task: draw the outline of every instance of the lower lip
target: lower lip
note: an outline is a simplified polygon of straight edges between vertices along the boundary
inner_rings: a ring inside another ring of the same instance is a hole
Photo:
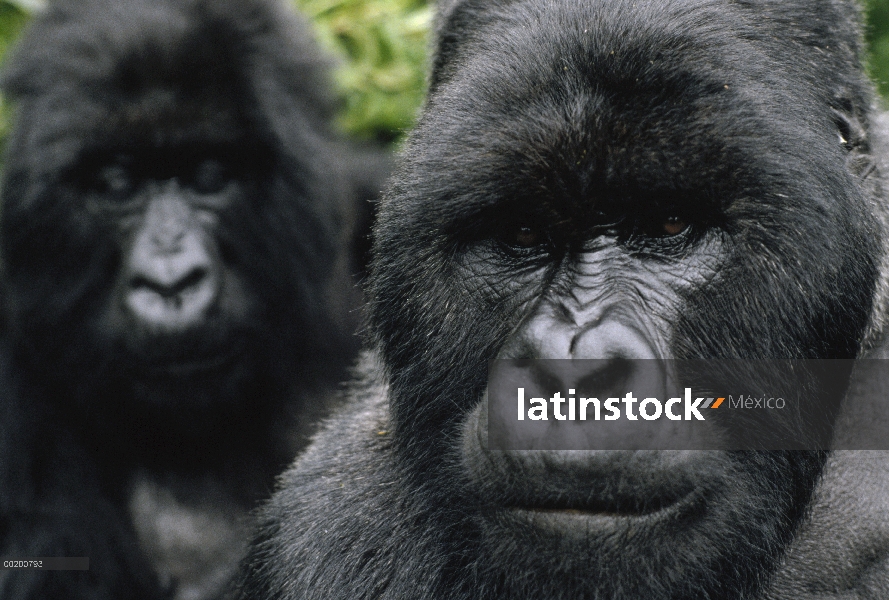
[[[175,376],[217,371],[226,367],[240,354],[237,352],[231,352],[226,354],[200,360],[192,361],[172,362],[167,364],[159,363],[152,364],[149,368],[150,372]]]
[[[553,529],[570,529],[582,524],[586,529],[593,528],[600,528],[604,529],[630,523],[641,525],[655,523],[674,519],[690,512],[695,504],[695,499],[692,493],[666,506],[644,513],[617,512],[579,509],[574,508],[566,509],[511,507],[508,509],[509,513],[528,521],[535,525]]]

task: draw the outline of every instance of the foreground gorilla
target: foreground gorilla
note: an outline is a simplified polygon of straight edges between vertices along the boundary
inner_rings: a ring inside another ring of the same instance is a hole
[[[484,447],[487,361],[492,358],[598,358],[618,366],[636,358],[852,358],[878,344],[887,285],[877,285],[887,254],[879,244],[886,221],[880,168],[872,157],[870,91],[861,70],[859,17],[854,3],[831,0],[789,2],[464,0],[439,6],[438,39],[427,104],[379,212],[369,290],[371,324],[377,345],[346,407],[282,479],[283,487],[266,507],[241,582],[245,598],[505,599],[582,598],[619,599],[752,598],[764,591],[804,517],[828,455],[824,451],[598,452],[494,452]],[[780,598],[826,593],[808,577],[835,569],[837,594],[869,593],[855,575],[887,567],[885,538],[855,552],[817,558],[801,546],[780,576]],[[881,500],[875,498],[854,536],[842,513],[829,516],[807,534],[864,540]],[[801,369],[799,394],[824,388],[818,369]],[[809,445],[805,404],[785,425]],[[828,414],[836,414],[845,382],[825,397]],[[829,494],[818,505],[830,510]]]
[[[26,35],[6,74],[6,91],[18,102],[19,115],[6,155],[2,227],[4,334],[0,369],[0,557],[90,557],[90,571],[0,571],[0,598],[203,598],[219,593],[247,546],[246,515],[305,441],[315,420],[329,409],[334,387],[358,349],[354,338],[356,295],[348,251],[353,226],[363,211],[361,194],[379,184],[378,175],[327,130],[332,107],[325,80],[327,68],[311,42],[307,26],[272,0],[73,0],[53,2]]]

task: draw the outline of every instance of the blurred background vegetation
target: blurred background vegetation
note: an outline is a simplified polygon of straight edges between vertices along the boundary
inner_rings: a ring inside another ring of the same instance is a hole
[[[314,22],[317,38],[327,51],[339,59],[339,67],[334,76],[342,104],[338,125],[347,134],[354,137],[388,142],[397,140],[412,124],[424,93],[429,28],[433,19],[428,0],[289,0]],[[867,16],[868,70],[889,106],[889,0],[864,0]],[[34,12],[40,9],[45,0],[0,0],[0,61]],[[9,110],[0,104],[0,142],[8,128]]]

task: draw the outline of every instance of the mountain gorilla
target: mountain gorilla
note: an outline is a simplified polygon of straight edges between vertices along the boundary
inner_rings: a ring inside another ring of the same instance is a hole
[[[220,592],[247,547],[246,513],[270,490],[275,475],[307,441],[313,423],[330,408],[336,385],[358,350],[354,334],[357,300],[348,250],[354,227],[369,200],[361,195],[381,187],[380,159],[346,147],[328,128],[334,106],[326,84],[327,65],[311,42],[308,27],[273,0],[58,0],[36,19],[6,71],[5,89],[19,104],[6,156],[2,226],[4,334],[0,366],[0,557],[90,557],[89,572],[0,571],[0,597],[7,599],[205,598]]]
[[[454,0],[439,6],[437,45],[427,103],[379,210],[369,288],[370,318],[376,345],[346,406],[282,478],[283,487],[266,507],[241,580],[243,595],[252,599],[607,599],[752,598],[765,588],[802,521],[826,460],[825,451],[612,452],[495,452],[485,447],[487,364],[491,358],[599,358],[607,366],[639,358],[852,358],[877,344],[887,285],[878,285],[878,271],[886,266],[884,198],[871,143],[871,90],[861,70],[859,15],[853,1],[828,0],[787,2]],[[802,389],[821,389],[823,376],[812,368],[801,370]],[[790,598],[808,584],[791,570],[784,577]],[[859,554],[876,565],[881,556],[870,546]],[[843,389],[826,399],[835,415]],[[804,419],[788,423],[808,439]]]

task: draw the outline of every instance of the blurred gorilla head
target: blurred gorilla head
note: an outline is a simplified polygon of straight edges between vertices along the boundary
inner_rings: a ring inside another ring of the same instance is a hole
[[[0,597],[11,600],[91,598],[218,598],[246,546],[246,516],[337,399],[336,385],[358,350],[355,330],[360,297],[352,278],[356,226],[370,214],[368,199],[385,174],[382,156],[370,161],[331,132],[334,105],[326,82],[329,65],[320,56],[307,25],[279,0],[53,0],[33,21],[6,68],[4,90],[19,109],[5,157],[0,244],[4,335],[0,346],[0,553],[6,556],[89,556],[90,571],[6,571],[0,578]]]
[[[324,78],[325,65],[314,48],[309,32],[277,3],[203,0],[121,2],[89,0],[53,3],[27,35],[6,72],[6,90],[18,103],[18,119],[9,142],[3,198],[2,248],[8,325],[13,343],[30,369],[41,372],[47,385],[60,385],[82,403],[109,401],[109,410],[171,409],[191,421],[190,408],[212,409],[270,392],[294,379],[294,369],[310,381],[317,371],[346,364],[354,350],[355,302],[348,251],[356,209],[345,148],[336,144],[326,126],[333,110]]]

